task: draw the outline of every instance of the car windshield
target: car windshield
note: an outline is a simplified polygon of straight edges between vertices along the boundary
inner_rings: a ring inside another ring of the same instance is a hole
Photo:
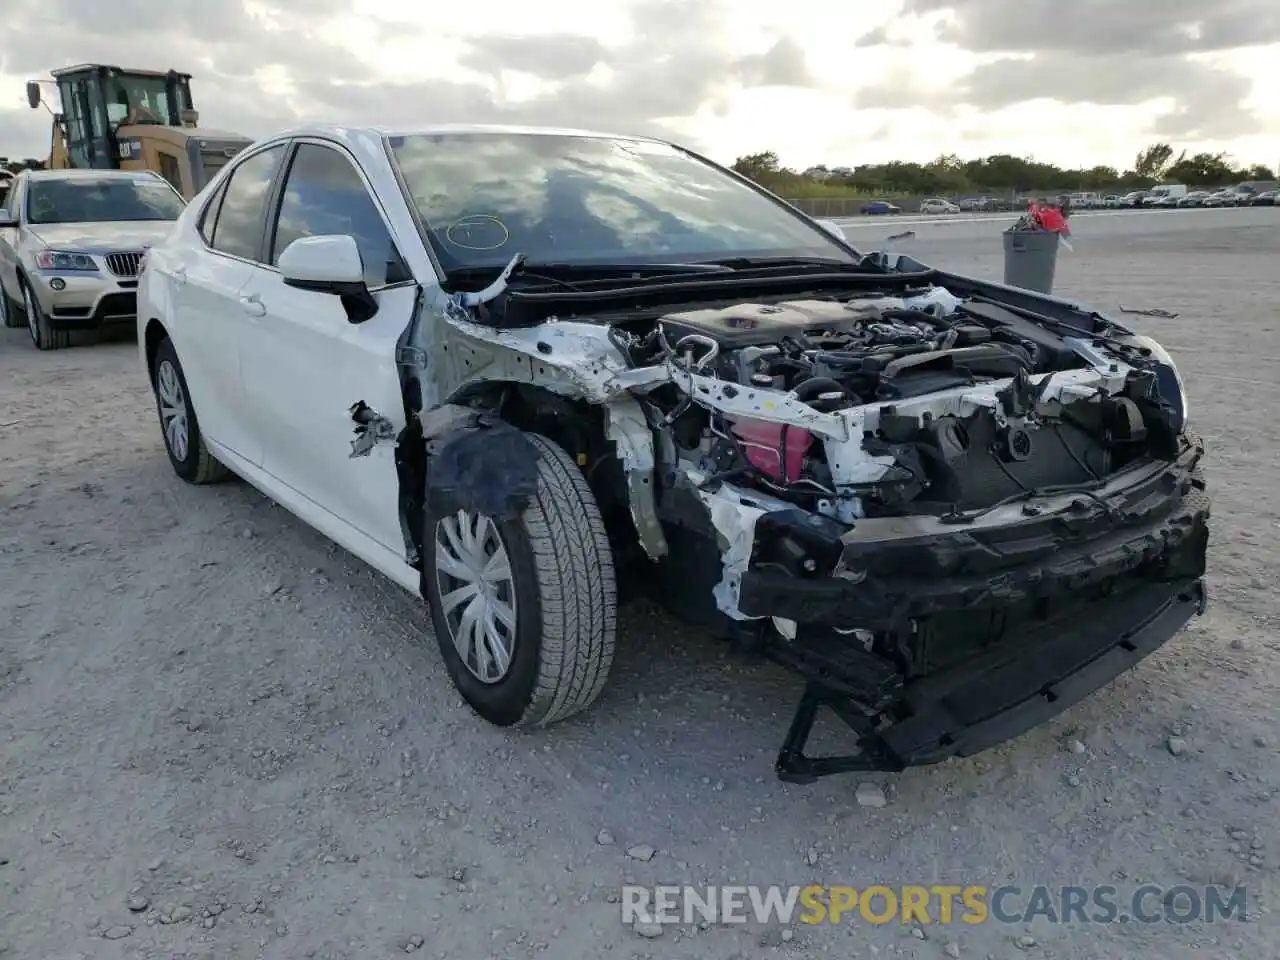
[[[820,226],[792,212],[732,176],[675,147],[661,143],[589,136],[483,132],[394,136],[388,140],[412,204],[427,228],[429,239],[446,273],[462,268],[501,267],[519,252],[531,262],[631,264],[689,262],[736,257],[819,257],[852,262],[855,258]]]
[[[185,203],[168,184],[157,180],[114,178],[77,178],[55,179],[31,180],[28,189],[27,201],[28,219],[31,224],[45,224],[86,222],[175,220],[183,211]]]

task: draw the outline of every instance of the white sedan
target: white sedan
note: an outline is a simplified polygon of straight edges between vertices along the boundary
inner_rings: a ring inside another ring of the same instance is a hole
[[[956,204],[950,201],[939,198],[925,199],[920,206],[920,212],[926,214],[954,214],[960,212],[960,207]]]
[[[138,286],[139,345],[172,469],[191,484],[237,475],[428,603],[445,667],[477,714],[500,726],[544,725],[581,711],[600,695],[613,660],[620,588],[641,585],[690,622],[754,645],[807,681],[776,771],[802,781],[857,765],[892,771],[992,745],[1053,713],[1043,691],[1071,684],[1065,707],[1167,640],[1198,607],[1208,501],[1198,493],[1201,445],[1186,433],[1181,378],[1160,346],[1099,315],[1029,293],[856,251],[841,235],[738,175],[669,143],[643,138],[511,127],[439,127],[402,131],[323,127],[287,132],[246,147],[200,193],[143,261]],[[858,728],[867,753],[856,761],[810,760],[802,752],[819,703]],[[1071,510],[1071,555],[1119,588],[1083,596],[1075,566],[1060,564],[1061,512]],[[1006,583],[1032,582],[1045,607],[1022,604],[1019,590],[976,589],[973,569]],[[983,659],[996,646],[1012,666],[994,694]],[[1073,427],[1073,416],[1125,423],[1123,436]],[[1131,543],[1165,575],[1134,572]],[[1044,620],[1050,596],[1067,604],[1065,622]],[[1036,408],[1020,407],[1032,371]],[[1095,670],[1102,649],[1120,651]]]

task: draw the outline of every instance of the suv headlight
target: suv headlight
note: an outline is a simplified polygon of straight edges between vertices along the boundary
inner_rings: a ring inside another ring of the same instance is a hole
[[[1189,400],[1184,381],[1171,355],[1153,338],[1143,335],[1134,335],[1125,339],[1133,345],[1147,350],[1156,364],[1156,377],[1161,396],[1173,406],[1178,416],[1176,426],[1179,433],[1186,429],[1189,418]]]
[[[35,259],[37,266],[42,270],[96,271],[98,267],[94,259],[87,254],[71,252],[50,250],[43,250],[36,254]]]

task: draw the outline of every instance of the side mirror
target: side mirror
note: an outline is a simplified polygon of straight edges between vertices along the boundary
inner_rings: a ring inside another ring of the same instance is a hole
[[[27,101],[31,109],[37,109],[40,105],[42,98],[39,83],[35,81],[28,81],[26,84]]]
[[[841,226],[837,223],[833,221],[825,219],[819,219],[815,221],[825,230],[837,238],[843,241],[848,240]]]
[[[277,265],[285,285],[303,290],[339,296],[351,323],[361,323],[375,315],[379,306],[364,281],[364,265],[356,242],[351,235],[320,235],[299,238],[289,244],[281,254]]]

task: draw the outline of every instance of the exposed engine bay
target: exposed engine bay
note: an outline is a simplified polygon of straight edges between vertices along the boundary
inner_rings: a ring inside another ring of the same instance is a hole
[[[642,337],[625,321],[610,332],[633,366],[670,365],[675,384],[649,393],[664,415],[658,429],[671,431],[677,458],[709,480],[744,484],[847,523],[861,517],[925,514],[952,516],[1033,493],[1088,489],[1154,448],[1172,456],[1177,428],[1148,368],[1151,351],[1144,338],[1111,339],[1036,321],[1025,312],[981,297],[962,300],[937,286],[904,297],[872,296],[757,303],[666,313]]]
[[[1082,305],[886,258],[848,269],[821,263],[623,274],[609,279],[530,277],[510,286],[519,258],[484,290],[452,293],[441,324],[411,338],[403,354],[433,371],[420,424],[429,442],[480,407],[491,420],[466,427],[480,438],[467,452],[471,478],[501,478],[502,483],[466,482],[452,465],[452,491],[487,489],[512,504],[519,457],[492,426],[503,423],[556,438],[581,466],[616,545],[631,551],[663,604],[680,617],[762,650],[807,680],[776,766],[780,776],[802,780],[851,769],[891,770],[980,751],[1059,711],[1155,649],[1203,606],[1209,503],[1200,466],[1204,445],[1186,432],[1186,395],[1174,362],[1159,344]],[[803,752],[818,706],[828,706],[859,733],[859,755],[814,759]]]

